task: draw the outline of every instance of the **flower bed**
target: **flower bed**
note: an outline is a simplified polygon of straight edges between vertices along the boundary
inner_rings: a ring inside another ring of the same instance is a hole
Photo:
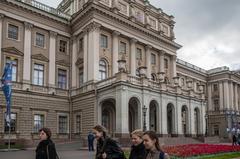
[[[224,153],[229,152],[240,151],[240,146],[223,145],[205,144],[188,144],[190,145],[185,145],[169,146],[163,147],[164,151],[168,153],[168,154],[172,156],[183,157],[187,157],[201,155],[211,154]]]

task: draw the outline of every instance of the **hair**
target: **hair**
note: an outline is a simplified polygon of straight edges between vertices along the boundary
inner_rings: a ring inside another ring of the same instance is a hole
[[[148,135],[151,140],[156,140],[155,145],[155,146],[158,151],[162,151],[161,147],[160,146],[159,140],[157,134],[153,131],[146,131],[146,133],[145,131],[143,135]]]
[[[42,132],[46,133],[48,139],[50,139],[52,134],[50,129],[48,128],[44,128],[46,127],[42,128],[39,130],[39,132],[44,131]]]
[[[144,133],[141,129],[137,129],[133,131],[130,135],[132,137],[134,135],[138,136],[139,138],[143,138],[142,137]]]
[[[105,127],[101,125],[97,125],[93,127],[93,129],[99,132],[102,132],[103,133],[103,137],[106,138],[107,134],[107,131]]]

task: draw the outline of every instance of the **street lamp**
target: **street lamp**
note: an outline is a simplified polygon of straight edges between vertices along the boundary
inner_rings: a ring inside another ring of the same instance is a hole
[[[205,116],[206,128],[205,136],[209,135],[208,134],[208,115],[206,113]]]
[[[146,117],[147,107],[146,109],[145,104],[142,109],[143,113],[143,131],[146,131]]]

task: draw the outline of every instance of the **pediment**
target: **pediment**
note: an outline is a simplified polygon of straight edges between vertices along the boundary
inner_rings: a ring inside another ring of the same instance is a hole
[[[55,62],[57,63],[56,64],[69,67],[70,65],[69,61],[68,63],[67,60],[59,60]]]
[[[78,65],[82,64],[83,62],[83,58],[78,58],[75,64]]]
[[[2,48],[2,52],[4,52],[16,55],[21,56],[22,56],[25,54],[14,47],[8,47],[6,48]]]
[[[30,56],[33,58],[31,59],[34,59],[42,61],[49,62],[49,59],[43,55],[41,54],[38,54]]]

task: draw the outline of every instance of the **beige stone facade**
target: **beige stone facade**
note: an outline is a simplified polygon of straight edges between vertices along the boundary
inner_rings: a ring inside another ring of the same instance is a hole
[[[131,131],[138,128],[144,128],[154,130],[161,136],[189,136],[218,135],[223,138],[228,136],[227,131],[234,133],[238,129],[240,82],[240,74],[224,67],[207,71],[178,59],[176,52],[181,46],[175,42],[173,17],[141,0],[132,1],[114,0],[62,1],[57,10],[35,1],[23,1],[5,0],[0,2],[0,73],[2,74],[6,62],[13,56],[15,65],[12,102],[12,109],[14,124],[11,137],[17,141],[33,141],[38,138],[36,129],[45,126],[52,128],[54,139],[64,140],[85,138],[87,133],[96,124],[104,124],[112,136],[123,138],[128,137]],[[3,142],[7,137],[4,119],[5,107],[5,100],[1,90],[0,95],[0,138]]]

